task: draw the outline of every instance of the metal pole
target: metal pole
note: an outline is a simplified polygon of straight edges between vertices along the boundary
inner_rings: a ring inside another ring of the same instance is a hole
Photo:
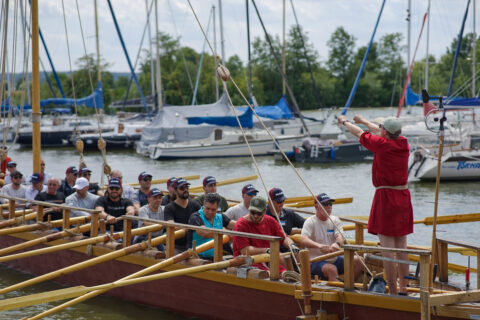
[[[250,100],[253,100],[253,93],[252,74],[251,57],[250,36],[250,29],[249,8],[249,1],[251,0],[247,0],[245,1],[246,5],[246,12],[247,32],[247,37],[248,57],[248,62],[247,60],[248,68],[248,91]]]
[[[96,44],[97,58],[97,81],[100,82],[101,82],[102,78],[101,73],[100,54],[99,35],[98,19],[97,4],[97,0],[94,0],[94,4],[95,22]]]
[[[216,54],[217,50],[217,45],[216,26],[216,15],[215,6],[213,6],[213,23],[214,43],[214,51]],[[218,75],[216,71],[217,67],[217,65],[215,57],[213,57],[214,68],[215,80],[215,85],[216,101],[220,100],[219,99],[218,77]]]
[[[33,130],[32,141],[33,163],[33,172],[40,172],[41,152],[41,141],[40,122],[41,118],[40,105],[40,88],[39,65],[39,33],[38,10],[38,0],[32,0],[31,3],[32,29],[32,124]]]
[[[285,31],[286,25],[285,27],[286,22],[285,15],[285,0],[283,0],[283,18],[282,20],[283,24],[282,29],[283,27],[283,33],[282,52],[282,71],[286,76],[286,46],[285,35]],[[285,79],[282,79],[282,95],[286,95],[286,92]]]
[[[473,0],[473,38],[472,59],[472,97],[476,97],[476,40],[476,0]]]
[[[220,0],[218,0],[219,9],[220,31],[221,50],[222,56],[222,62],[223,64],[227,63],[225,62],[226,56],[225,51],[223,27],[223,18],[222,5],[222,1]]]
[[[411,0],[408,0],[407,19],[407,64],[411,63],[410,62],[411,43]],[[407,68],[407,74],[408,72],[408,66]]]
[[[428,91],[429,70],[429,44],[430,16],[430,8],[431,0],[428,0],[427,17],[427,24],[426,43],[426,50],[425,69],[425,83],[424,88]]]
[[[151,84],[151,93],[153,97],[155,94],[155,87],[154,68],[153,58],[152,55],[153,55],[152,40],[150,22],[149,15],[148,0],[145,0],[146,10],[147,15],[148,33],[149,43],[150,59],[150,70],[151,80],[150,78]]]
[[[159,43],[160,41],[158,25],[158,7],[157,0],[155,0],[155,19],[156,41],[156,80],[157,98],[157,102],[158,110],[160,110],[163,106],[162,92],[161,71]]]

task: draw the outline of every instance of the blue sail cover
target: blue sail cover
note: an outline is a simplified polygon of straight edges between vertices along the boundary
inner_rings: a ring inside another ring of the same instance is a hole
[[[198,125],[203,123],[223,126],[239,127],[237,120],[235,116],[226,116],[210,117],[206,116],[204,117],[187,117],[188,123],[190,125]],[[238,117],[243,128],[253,128],[253,116],[252,118],[253,112],[248,108],[242,115],[238,116]]]
[[[261,117],[263,117],[276,120],[281,119],[292,119],[293,115],[289,107],[285,96],[282,96],[280,100],[275,105],[271,106],[260,106],[254,107],[255,112]],[[238,107],[237,110],[241,111],[245,111],[249,107]]]
[[[64,98],[52,98],[40,101],[40,107],[44,107],[48,105],[71,106],[70,107],[75,105],[75,101],[77,106],[85,106],[91,108],[95,108],[102,109],[104,108],[103,97],[103,93],[102,86],[101,82],[98,82],[97,87],[94,92],[90,95],[86,97],[78,99]]]
[[[449,100],[445,103],[445,105],[452,106],[458,106],[471,107],[480,106],[480,97],[476,97],[472,98],[457,98]]]

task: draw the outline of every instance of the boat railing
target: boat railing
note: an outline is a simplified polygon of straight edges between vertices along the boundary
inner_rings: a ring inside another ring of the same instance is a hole
[[[276,280],[280,278],[280,245],[281,237],[241,232],[224,229],[218,229],[179,223],[158,220],[133,216],[125,215],[121,217],[124,223],[123,245],[127,246],[131,244],[132,236],[131,237],[132,223],[134,221],[140,221],[158,224],[162,225],[166,231],[166,240],[165,249],[166,259],[175,256],[175,231],[179,229],[183,229],[195,231],[201,230],[210,232],[214,234],[213,238],[214,242],[214,252],[213,259],[215,263],[223,260],[223,235],[234,236],[239,236],[254,239],[266,240],[270,242],[270,280]]]

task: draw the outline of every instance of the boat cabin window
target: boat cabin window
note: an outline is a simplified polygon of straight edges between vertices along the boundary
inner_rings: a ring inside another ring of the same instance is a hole
[[[215,141],[223,139],[222,138],[222,134],[223,130],[221,129],[215,129],[214,136]]]

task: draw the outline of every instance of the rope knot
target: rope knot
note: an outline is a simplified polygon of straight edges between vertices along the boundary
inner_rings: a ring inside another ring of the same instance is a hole
[[[226,81],[230,80],[230,71],[224,66],[220,64],[219,65],[218,69],[217,67],[217,72],[218,76],[222,79],[222,81],[226,82]]]

